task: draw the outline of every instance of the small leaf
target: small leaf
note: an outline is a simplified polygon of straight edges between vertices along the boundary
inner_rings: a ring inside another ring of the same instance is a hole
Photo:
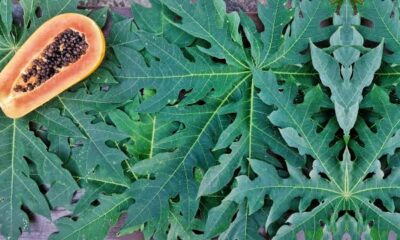
[[[206,227],[206,232],[205,237],[207,238],[211,238],[216,237],[223,232],[229,227],[231,220],[233,216],[236,212],[237,210],[234,203],[229,201],[225,201],[219,206],[212,209],[209,213],[208,219]]]
[[[74,220],[67,217],[59,219],[56,224],[59,231],[50,237],[51,240],[62,239],[64,240],[69,239],[104,239],[110,228],[116,223],[120,216],[122,211],[126,209],[130,202],[130,198],[123,194],[119,195],[107,196],[100,196],[97,201],[99,205],[97,206],[92,206],[76,219]]]
[[[94,20],[100,28],[104,27],[108,16],[108,13],[109,9],[105,7],[103,8],[102,8],[92,11],[88,16]]]
[[[0,25],[4,26],[4,29],[6,33],[7,33],[11,32],[12,24],[13,19],[12,16],[13,7],[12,0],[1,0],[0,3],[0,12],[1,20],[2,24]]]

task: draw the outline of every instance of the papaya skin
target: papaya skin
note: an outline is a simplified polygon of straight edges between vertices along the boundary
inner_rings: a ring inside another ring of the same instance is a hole
[[[10,118],[16,119],[24,116],[38,108],[72,86],[86,78],[98,68],[104,59],[106,49],[104,36],[102,31],[93,20],[81,14],[67,13],[55,17],[47,21],[34,32],[16,53],[0,74],[0,106],[6,116]],[[71,29],[79,32],[85,34],[86,40],[89,46],[86,52],[78,61],[60,69],[60,72],[55,75],[34,90],[26,92],[15,92],[14,89],[17,83],[21,81],[21,76],[26,69],[31,65],[33,60],[40,57],[45,48],[53,42],[55,37],[66,29]]]

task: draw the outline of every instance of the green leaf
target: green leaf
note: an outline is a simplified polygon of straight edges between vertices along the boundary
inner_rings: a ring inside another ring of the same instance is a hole
[[[42,195],[36,182],[30,178],[31,171],[30,167],[35,168],[38,178],[45,184],[51,184],[46,196],[49,202],[54,206],[62,206],[67,205],[72,197],[73,193],[77,190],[77,186],[69,172],[62,167],[60,159],[55,155],[47,152],[45,145],[29,131],[27,120],[11,120],[2,115],[0,119],[0,136],[2,140],[0,147],[2,153],[0,159],[0,186],[2,190],[0,192],[0,207],[3,211],[0,223],[2,227],[1,232],[4,236],[13,239],[17,239],[20,233],[20,229],[27,230],[29,221],[28,216],[21,208],[23,204],[33,212],[48,217],[50,216],[49,208],[46,198]]]
[[[227,114],[237,114],[235,119],[231,125],[222,132],[214,149],[223,149],[227,147],[231,148],[231,153],[222,155],[219,159],[220,164],[213,167],[208,170],[203,178],[199,191],[199,196],[202,196],[214,193],[222,189],[232,179],[234,171],[238,168],[245,159],[250,159],[255,158],[269,162],[275,166],[282,167],[280,162],[274,158],[274,154],[279,154],[285,156],[290,160],[292,164],[298,166],[303,164],[304,160],[285,144],[279,133],[267,120],[268,114],[273,110],[264,104],[255,93],[256,89],[253,82],[247,84],[241,88],[240,93],[235,99],[232,99],[232,103],[228,104],[221,109],[222,113]],[[245,167],[242,171],[246,171]]]
[[[190,223],[198,208],[199,202],[196,198],[198,186],[194,178],[193,171],[196,166],[205,170],[211,165],[214,160],[214,156],[210,150],[217,140],[216,137],[226,123],[226,119],[222,116],[218,116],[218,111],[221,106],[227,99],[206,98],[206,105],[181,108],[171,107],[167,108],[158,114],[157,121],[157,126],[162,126],[170,122],[179,122],[181,126],[176,133],[168,137],[164,137],[155,143],[157,147],[165,150],[155,155],[150,159],[138,162],[131,170],[137,175],[153,175],[155,179],[141,179],[133,183],[128,192],[136,202],[129,207],[126,226],[139,226],[143,223],[148,222],[153,222],[160,226],[167,224],[168,210],[168,200],[178,193],[181,199],[178,203],[179,209],[186,223]],[[160,227],[155,231],[161,231],[164,227]],[[176,149],[173,151],[168,151],[168,149]]]
[[[41,0],[39,5],[38,6],[40,9],[40,15],[35,16],[35,12],[30,9],[31,6],[36,6],[34,5],[26,4],[26,6],[30,8],[27,10],[33,14],[33,15],[30,20],[31,20],[28,31],[31,33],[37,29],[38,27],[51,18],[60,14],[66,13],[77,12],[84,13],[84,11],[78,11],[78,0],[67,0],[63,1],[57,0],[56,1],[52,0]],[[24,27],[28,27],[27,25]]]
[[[387,87],[393,86],[397,86],[400,80],[400,67],[396,65],[394,65],[382,64],[382,65],[381,69],[377,71],[376,75],[378,78],[376,83],[380,86]]]
[[[83,182],[106,183],[114,186],[127,187],[128,181],[124,174],[121,164],[126,158],[125,154],[118,150],[107,145],[107,141],[120,141],[128,137],[127,134],[117,131],[117,129],[102,122],[96,122],[94,116],[87,113],[95,110],[94,106],[98,103],[86,98],[90,95],[87,95],[83,89],[79,89],[78,92],[72,93],[67,92],[57,97],[53,102],[53,106],[63,110],[65,117],[68,117],[79,129],[83,136],[76,138],[72,138],[73,146],[71,150],[71,160],[68,164],[71,169],[76,173]],[[89,162],[85,160],[90,158],[93,160]]]
[[[289,9],[284,6],[287,0],[280,0],[278,1],[273,1],[267,4],[263,4],[259,3],[258,8],[260,18],[264,25],[265,30],[260,34],[256,32],[255,26],[251,31],[250,26],[245,28],[246,34],[252,46],[252,55],[254,59],[257,66],[260,66],[277,51],[284,40],[283,35],[284,28],[285,26],[293,16],[293,9]],[[252,20],[246,20],[249,22],[244,22],[245,25],[250,25],[254,24]],[[247,19],[243,14],[241,19]]]
[[[105,26],[108,14],[109,9],[105,7],[97,10],[93,10],[88,16],[94,20],[97,24],[101,28]]]
[[[142,30],[153,33],[157,36],[161,36],[170,42],[175,44],[179,46],[189,46],[195,39],[194,37],[186,33],[177,27],[170,21],[177,16],[172,12],[164,5],[158,0],[151,0],[151,8],[145,7],[139,4],[132,4],[132,10],[135,22],[139,27]]]
[[[358,6],[358,11],[360,12],[360,16],[366,18],[371,22],[368,22],[364,25],[359,26],[359,30],[365,39],[376,42],[381,42],[383,38],[385,42],[385,46],[390,52],[390,54],[385,54],[384,60],[392,64],[397,64],[400,62],[399,53],[400,39],[398,34],[400,22],[399,18],[398,1],[384,0],[382,1],[366,1]]]
[[[206,103],[202,107],[207,108],[210,103],[206,95],[211,89],[215,90],[212,96],[222,96],[222,101],[216,108],[212,108],[211,113],[221,116],[236,115],[232,124],[223,131],[215,143],[214,152],[230,147],[232,151],[219,157],[220,164],[210,169],[203,178],[197,196],[207,195],[221,190],[232,179],[234,170],[241,166],[242,172],[247,172],[246,161],[249,156],[259,158],[272,163],[277,166],[282,167],[280,162],[274,157],[275,151],[287,157],[295,165],[300,166],[305,160],[284,143],[277,130],[267,123],[266,118],[271,109],[259,100],[252,78],[245,76],[251,72],[241,68],[238,58],[232,58],[231,54],[236,54],[246,63],[246,57],[239,52],[241,45],[236,36],[236,21],[234,15],[225,16],[220,11],[210,18],[215,19],[229,18],[234,20],[234,24],[225,24],[222,20],[219,30],[212,29],[205,23],[205,19],[198,17],[205,12],[210,12],[217,6],[219,1],[209,2],[200,1],[195,6],[194,10],[186,3],[172,5],[172,1],[165,1],[168,8],[182,18],[182,23],[174,24],[188,33],[209,42],[215,51],[210,51],[200,47],[203,54],[191,48],[186,48],[183,55],[180,49],[160,38],[138,32],[137,36],[141,39],[146,50],[151,56],[139,54],[126,48],[122,49],[114,48],[122,67],[116,70],[116,75],[120,77],[121,85],[109,91],[113,98],[121,98],[121,93],[131,96],[141,88],[155,89],[155,95],[143,102],[137,110],[146,111],[160,109],[168,103],[179,109],[202,100]],[[138,162],[133,168],[135,175],[154,175],[156,180],[140,180],[134,183],[131,193],[140,192],[146,192],[150,195],[138,196],[134,197],[136,201],[130,211],[127,226],[138,226],[143,223],[162,226],[168,222],[168,212],[160,207],[167,204],[167,200],[179,192],[181,200],[185,189],[178,190],[179,185],[171,191],[169,184],[181,170],[177,170],[172,160],[178,158],[175,153],[160,153],[148,160]],[[209,60],[210,56],[227,59],[227,65],[221,65],[226,72],[234,73],[238,71],[238,76],[224,76],[220,74],[214,74],[217,70],[209,70],[211,66],[219,66]],[[284,70],[277,69],[280,75],[296,80],[298,75],[315,77],[315,72],[301,70],[297,67]],[[220,42],[226,38],[226,29],[232,29],[232,49],[239,50],[227,53]],[[205,129],[201,125],[201,121],[197,119],[196,124],[186,124],[188,120],[193,121],[193,117],[187,118],[182,113],[179,119],[187,129]],[[215,77],[205,85],[203,79],[210,76],[204,73],[196,74],[198,70],[212,72]],[[172,161],[159,170],[153,166],[159,166],[163,158]],[[182,89],[186,90],[185,96],[182,101],[174,101]],[[189,139],[178,144],[178,148],[186,149]],[[193,23],[198,27],[194,28],[186,22]],[[173,114],[168,113],[170,122],[173,118]],[[158,124],[162,124],[162,119],[157,117]],[[267,150],[271,151],[271,155],[266,155]],[[117,125],[122,125],[122,121],[118,121]],[[164,109],[157,116],[164,114]],[[211,38],[209,34],[217,36]],[[190,59],[186,53],[191,54]],[[181,70],[185,70],[182,75]],[[135,217],[131,217],[135,212]]]
[[[11,0],[1,0],[0,3],[0,69],[2,69],[12,57],[16,50],[16,45],[14,35],[13,37],[11,33],[12,25],[12,10],[13,8]]]
[[[358,24],[360,20],[358,15],[354,16],[352,6],[347,2],[341,7],[341,15],[336,14],[334,21],[342,25],[331,37],[330,42],[332,47],[339,47],[333,51],[333,57],[323,51],[311,43],[312,62],[315,69],[319,72],[322,84],[330,88],[332,94],[331,99],[335,106],[336,119],[343,130],[345,135],[349,135],[350,131],[354,126],[357,119],[359,108],[359,104],[362,99],[362,90],[371,84],[375,73],[378,69],[382,60],[383,44],[382,44],[360,57],[361,53],[356,47],[361,47],[363,43],[363,37],[353,28],[353,24]]]
[[[360,209],[365,209],[365,214],[366,222],[373,221],[376,227],[371,229],[371,234],[379,233],[382,236],[388,235],[390,231],[394,231],[398,235],[400,231],[398,227],[399,221],[399,214],[394,212],[394,202],[399,193],[397,185],[399,173],[397,168],[393,168],[391,174],[386,177],[381,168],[381,163],[378,159],[385,155],[392,155],[398,146],[399,129],[397,116],[398,112],[398,106],[390,103],[386,92],[382,89],[378,87],[374,87],[370,94],[367,97],[363,107],[372,107],[374,111],[383,116],[382,120],[376,122],[376,128],[379,130],[375,133],[367,126],[365,121],[359,121],[356,128],[365,145],[353,141],[350,146],[357,152],[360,159],[354,166],[354,170],[352,174],[352,191],[354,194],[355,204],[358,204]],[[382,201],[383,205],[389,211],[385,211],[373,204],[372,200],[378,197]],[[368,174],[372,174],[372,178],[364,178]]]
[[[190,239],[199,240],[204,239],[202,234],[201,233],[199,234],[189,230],[185,227],[187,224],[184,218],[180,215],[179,208],[175,208],[177,209],[172,209],[170,212],[169,222],[171,223],[170,228],[168,232],[167,239]],[[191,224],[191,229],[193,229],[199,231],[204,231],[204,227],[201,221],[198,221],[196,218]]]
[[[160,60],[152,62],[151,68],[147,66],[141,54],[131,49],[122,47],[114,48],[118,59],[122,65],[121,69],[116,69],[115,75],[122,83],[113,88],[111,88],[104,98],[111,102],[118,102],[136,95],[140,89],[145,88],[156,89],[156,95],[144,102],[139,110],[144,111],[157,111],[166,105],[175,101],[182,89],[186,89],[191,90],[184,102],[188,104],[195,103],[206,95],[211,89],[215,89],[220,94],[225,90],[219,86],[231,86],[240,81],[249,72],[244,70],[224,65],[213,64],[210,58],[194,49],[191,52],[196,62],[192,62],[187,59],[179,48],[162,39],[149,34],[139,34],[141,41],[152,56]]]
[[[113,26],[110,31],[109,36],[107,39],[107,45],[110,47],[128,47],[139,50],[143,49],[143,45],[140,41],[135,32],[132,31],[136,30],[136,28],[132,21],[132,19],[126,19],[120,20],[118,21],[115,16],[117,15],[113,14]]]
[[[0,205],[4,216],[0,220],[0,231],[6,238],[15,239],[28,228],[31,213],[50,217],[50,211],[59,208],[67,209],[71,214],[53,222],[59,231],[51,235],[51,239],[103,239],[124,212],[128,214],[119,236],[141,230],[146,239],[331,239],[352,238],[381,239],[400,234],[399,207],[399,98],[398,41],[399,15],[398,0],[370,0],[358,5],[353,1],[337,2],[341,9],[335,15],[335,5],[327,1],[309,0],[277,0],[258,4],[258,15],[264,27],[259,33],[252,19],[244,13],[227,13],[224,0],[151,0],[152,9],[133,4],[133,20],[113,12],[109,14],[113,24],[107,39],[106,58],[101,67],[85,80],[63,93],[22,119],[12,120],[0,115]],[[78,0],[19,1],[24,10],[23,23],[12,19],[12,1],[0,0],[0,70],[4,67],[25,40],[43,23],[55,15],[67,12],[85,13],[101,26],[105,24],[108,8],[92,12],[77,9]]]
[[[261,89],[260,97],[266,104],[272,104],[278,108],[270,114],[269,118],[273,124],[280,127],[281,134],[289,146],[296,147],[300,153],[308,155],[315,159],[307,179],[302,172],[288,164],[289,177],[283,178],[277,174],[275,169],[264,162],[256,160],[251,161],[251,166],[258,176],[253,182],[246,176],[237,176],[238,186],[226,199],[242,203],[246,197],[249,202],[250,214],[261,208],[266,194],[273,202],[266,223],[267,230],[273,232],[272,224],[280,221],[281,217],[287,210],[292,209],[292,203],[297,197],[299,202],[294,213],[285,222],[289,225],[284,225],[277,230],[275,239],[293,239],[302,231],[307,239],[317,239],[324,234],[319,222],[327,226],[325,231],[329,231],[341,236],[345,233],[346,228],[337,228],[338,223],[345,220],[339,218],[339,211],[354,211],[357,218],[352,218],[345,224],[356,221],[358,226],[352,232],[358,236],[366,229],[371,228],[370,234],[374,234],[379,232],[379,236],[388,236],[390,231],[398,232],[398,213],[394,212],[394,198],[398,196],[397,185],[398,177],[397,168],[392,168],[392,172],[386,178],[381,166],[380,158],[387,155],[392,155],[398,146],[398,128],[397,105],[390,103],[388,94],[382,89],[376,86],[371,91],[361,105],[361,109],[371,109],[379,115],[381,120],[374,120],[373,130],[366,122],[371,120],[358,119],[355,127],[359,140],[351,139],[348,147],[344,147],[342,142],[333,139],[338,128],[332,120],[321,126],[312,118],[324,105],[326,97],[319,87],[315,87],[307,92],[302,103],[294,105],[293,99],[297,91],[294,85],[289,83],[278,85],[276,77],[271,73],[254,72],[257,86],[269,86]],[[383,207],[379,207],[374,202],[377,198],[381,201]],[[344,150],[342,160],[338,163],[339,153]],[[353,161],[349,149],[351,149],[353,157],[357,160]],[[373,226],[367,226],[372,221]],[[319,202],[313,204],[313,200]]]
[[[228,240],[229,239],[237,239],[260,240],[265,238],[259,233],[260,227],[261,229],[263,218],[264,220],[268,212],[262,209],[252,215],[248,216],[248,212],[246,207],[242,204],[239,209],[239,211],[236,217],[229,227],[225,232],[221,234],[220,239]]]
[[[230,222],[237,210],[234,203],[229,201],[225,201],[219,206],[214,208],[209,212],[209,216],[208,217],[211,221],[207,221],[205,238],[209,238],[216,237],[221,233],[228,229]]]
[[[308,62],[310,58],[309,54],[302,53],[308,49],[308,42],[310,38],[313,42],[317,42],[328,39],[334,29],[332,26],[322,26],[322,21],[331,17],[334,11],[333,6],[327,1],[290,1],[294,5],[288,9],[284,8],[285,1],[273,1],[273,4],[269,3],[265,6],[259,4],[260,17],[265,26],[265,30],[260,37],[263,44],[260,57],[255,57],[256,60],[259,59],[257,66],[262,69],[279,67],[290,64],[299,64]],[[288,23],[288,18],[293,18],[292,22]]]
[[[241,42],[235,42],[235,39],[232,39],[230,33],[238,31],[238,29],[230,29],[230,18],[226,13],[225,2],[218,0],[213,0],[209,1],[205,0],[200,0],[194,5],[188,1],[182,0],[162,0],[162,2],[173,12],[182,18],[181,23],[177,23],[170,19],[167,20],[172,24],[180,28],[191,35],[207,41],[211,44],[211,48],[201,48],[202,51],[214,57],[221,59],[226,59],[228,64],[242,69],[248,69],[247,62],[247,57]]]
[[[29,21],[33,18],[36,10],[40,3],[40,1],[38,0],[23,0],[19,1],[21,5],[24,10],[24,26],[28,26]]]
[[[9,33],[11,31],[12,25],[12,15],[13,5],[11,0],[1,0],[0,3],[0,13],[1,19],[5,32]]]
[[[277,109],[268,116],[272,123],[282,128],[280,132],[289,146],[296,147],[302,155],[307,154],[316,159],[313,166],[314,170],[308,175],[312,180],[308,180],[299,170],[288,163],[289,178],[283,178],[278,175],[272,166],[257,160],[251,161],[252,168],[259,176],[252,184],[246,175],[237,177],[238,186],[227,198],[241,202],[248,196],[250,214],[256,211],[262,207],[264,197],[267,193],[274,203],[269,213],[266,224],[267,231],[271,231],[270,226],[280,218],[283,213],[289,209],[292,202],[297,197],[301,197],[299,208],[301,212],[311,204],[312,200],[322,201],[327,204],[320,203],[319,208],[325,209],[338,202],[344,183],[339,166],[334,161],[343,145],[339,142],[330,147],[329,145],[332,140],[333,134],[338,129],[334,122],[328,122],[321,132],[317,132],[318,124],[311,117],[324,106],[329,107],[329,103],[319,87],[313,88],[306,94],[302,103],[294,105],[293,100],[296,96],[297,90],[293,84],[289,83],[279,86],[275,77],[272,73],[254,72],[256,86],[269,86],[261,88],[260,98],[267,104],[275,105]],[[313,222],[315,217],[321,218],[326,221],[329,217],[325,214],[319,215],[321,211],[314,208],[312,212],[300,213],[298,217],[287,220],[292,223],[287,229],[283,227],[275,234],[283,239],[292,239],[301,229],[309,229],[316,232],[323,230]],[[329,182],[319,176],[318,171],[324,172],[328,178]]]
[[[57,227],[59,232],[52,235],[49,239],[64,239],[62,240],[71,239],[101,239],[105,238],[109,230],[118,220],[122,211],[126,209],[130,202],[129,196],[123,195],[101,196],[97,200],[99,204],[98,206],[92,206],[85,211],[78,219],[74,220],[66,218],[57,221]]]
[[[118,129],[128,134],[133,142],[126,144],[127,151],[134,157],[141,159],[152,158],[155,145],[154,147],[154,142],[155,134],[157,123],[157,118],[150,115],[144,115],[142,119],[134,119],[130,118],[127,114],[119,110],[115,110],[117,111],[111,113],[110,116],[111,119]]]

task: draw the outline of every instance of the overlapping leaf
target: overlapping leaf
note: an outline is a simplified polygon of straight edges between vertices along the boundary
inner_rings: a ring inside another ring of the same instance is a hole
[[[345,4],[341,9],[340,15],[335,13],[334,21],[342,27],[332,35],[330,42],[332,47],[339,47],[333,51],[334,58],[320,49],[314,46],[311,47],[313,64],[315,68],[319,73],[322,82],[325,86],[329,87],[332,93],[331,98],[335,105],[335,110],[338,122],[346,135],[349,135],[351,129],[353,128],[358,115],[359,105],[362,99],[362,92],[364,88],[370,85],[376,72],[380,66],[382,58],[383,44],[381,44],[373,50],[360,57],[361,53],[357,48],[361,47],[363,43],[363,37],[351,26],[359,24],[360,20],[359,15],[354,15],[353,10],[350,4]]]
[[[398,27],[400,23],[399,19],[398,2],[389,0],[382,1],[366,1],[358,6],[361,17],[365,17],[368,21],[365,21],[364,24],[359,27],[360,32],[365,39],[376,42],[381,42],[384,38],[386,47],[390,53],[385,55],[384,60],[390,63],[398,64],[400,60],[398,50],[400,44],[398,35],[399,31]]]
[[[112,13],[113,26],[107,41],[107,59],[103,66],[86,81],[20,120],[0,119],[0,187],[0,205],[5,217],[0,218],[0,228],[3,235],[15,240],[28,224],[26,210],[49,217],[50,209],[61,207],[71,210],[71,215],[56,221],[59,232],[52,235],[52,239],[103,239],[111,227],[125,211],[129,212],[121,235],[141,229],[147,239],[263,239],[267,234],[277,239],[294,239],[302,236],[306,239],[353,237],[385,238],[394,233],[400,234],[398,210],[398,92],[398,36],[399,22],[397,1],[368,0],[357,6],[360,15],[354,15],[349,1],[345,1],[339,14],[334,14],[335,6],[328,1],[270,1],[257,7],[265,31],[258,32],[252,20],[243,13],[227,13],[223,0],[151,0],[152,8],[131,7],[136,21]],[[76,11],[77,1],[20,1],[25,12],[22,26],[12,22],[12,1],[0,0],[0,69],[4,66],[28,35],[47,19],[60,13]],[[89,14],[100,25],[104,24],[107,8]],[[84,194],[77,203],[71,202],[74,194],[79,188]],[[385,63],[374,79],[374,74],[381,62],[382,52]],[[330,39],[330,47],[323,49]]]
[[[155,95],[140,105],[139,110],[154,111],[169,103],[181,108],[186,105],[196,103],[201,100],[206,102],[201,108],[206,108],[210,103],[206,96],[213,89],[212,95],[223,100],[208,111],[212,113],[209,117],[216,115],[227,116],[235,114],[234,122],[222,133],[217,134],[219,140],[209,147],[215,151],[230,148],[232,152],[220,156],[220,164],[207,172],[201,184],[199,194],[194,190],[194,194],[200,196],[214,193],[226,186],[233,177],[233,172],[241,165],[245,168],[241,170],[246,172],[246,158],[254,156],[280,166],[280,162],[270,155],[265,155],[266,151],[270,148],[289,157],[295,165],[300,165],[303,161],[302,157],[296,156],[291,149],[284,144],[277,131],[271,128],[266,119],[266,115],[271,110],[261,102],[256,95],[256,89],[252,81],[252,77],[248,76],[251,65],[244,50],[242,41],[236,33],[238,29],[239,19],[236,14],[225,14],[225,9],[221,1],[200,1],[193,5],[186,1],[165,1],[165,5],[173,12],[182,18],[181,24],[167,18],[168,23],[180,28],[188,34],[206,41],[212,46],[207,49],[201,44],[197,47],[203,54],[193,48],[186,48],[183,54],[179,48],[156,36],[137,31],[137,36],[151,57],[143,56],[127,48],[113,47],[122,67],[115,72],[122,84],[111,90],[109,94],[116,99],[127,95],[131,96],[142,88],[155,89]],[[148,206],[153,206],[152,201],[148,202],[148,196],[137,202],[140,207],[131,208],[141,212],[144,208],[148,218],[137,218],[130,224],[134,225],[163,217],[164,222],[167,217],[167,213],[156,212],[154,216],[146,211]],[[159,177],[163,180],[156,184],[157,188],[153,185],[148,186],[143,183],[140,189],[152,187],[159,191],[155,194],[161,194],[169,188],[164,179],[174,179],[178,169],[174,167],[170,170],[163,169],[163,173],[169,177]],[[289,77],[296,76],[314,76],[314,72],[304,72],[300,67],[281,70],[276,70],[280,75]],[[302,2],[303,12],[322,10],[326,12],[333,12],[333,8],[328,3],[317,6]],[[226,59],[227,65],[217,64],[210,57]],[[178,102],[174,102],[181,90],[186,90],[184,99]],[[206,129],[198,119],[196,124],[189,126],[195,129]],[[270,34],[281,37],[281,31],[271,32],[267,27],[264,35]],[[308,39],[302,39],[303,35],[296,38],[306,47]],[[325,19],[313,17],[313,25]],[[171,193],[162,195],[164,200],[173,197]],[[283,10],[287,16],[291,15],[289,8]],[[189,120],[183,115],[180,120],[184,123]],[[149,173],[155,173],[155,169],[149,165]],[[279,5],[274,5],[272,10],[281,10]],[[304,21],[297,15],[294,21],[299,22]],[[331,31],[329,27],[323,31],[327,34]],[[210,161],[204,155],[202,161]],[[288,17],[279,21],[286,20],[285,24],[289,21]],[[188,147],[177,145],[178,149]],[[166,155],[160,155],[167,159],[171,158]],[[181,159],[183,165],[188,160]],[[156,202],[158,210],[160,202]],[[210,25],[211,21],[218,24]],[[167,115],[173,119],[173,114]],[[271,52],[278,51],[271,48]],[[151,159],[158,159],[157,155]],[[181,144],[187,145],[189,141]],[[287,38],[291,38],[289,32]],[[213,122],[212,117],[208,121]],[[204,18],[206,14],[210,17]],[[157,121],[162,120],[157,117]]]
[[[71,239],[99,239],[107,234],[109,230],[118,220],[122,211],[124,211],[129,204],[131,197],[124,195],[116,195],[112,196],[101,196],[97,199],[99,206],[91,206],[86,210],[82,214],[78,219],[64,218],[58,221],[57,223],[60,233],[52,235],[50,239],[64,239],[62,240]]]
[[[103,155],[111,159],[118,156],[122,159],[126,159],[122,152],[114,152],[104,144],[114,137],[118,140],[126,136],[118,133],[115,130],[100,123],[95,126],[91,123],[95,116],[85,115],[86,112],[93,109],[90,104],[84,104],[85,93],[81,90],[75,93],[70,93],[68,100],[60,96],[59,101],[42,108],[20,120],[10,120],[3,116],[0,121],[3,127],[1,142],[2,147],[1,174],[4,179],[2,180],[1,207],[4,211],[0,225],[2,234],[11,239],[16,239],[22,231],[28,229],[29,221],[25,208],[32,212],[49,217],[51,208],[62,207],[73,210],[71,203],[73,195],[79,187],[76,180],[86,177],[90,170],[97,173],[105,171],[96,169],[96,162],[86,162],[87,157],[96,153],[94,149],[99,146],[104,150]],[[25,11],[25,23],[30,22],[29,29],[26,24],[21,27],[13,25],[14,32],[8,27],[12,20],[7,13],[0,23],[2,31],[1,36],[5,54],[2,59],[3,67],[17,49],[21,41],[26,38],[28,31],[33,31],[42,22],[58,14],[65,12],[72,12],[77,10],[77,1],[57,1],[41,3],[41,16],[35,16],[35,10],[39,3],[35,1],[30,2],[22,1],[21,3]],[[71,151],[72,140],[84,140],[83,151]],[[73,165],[79,162],[80,158],[82,165],[88,168],[79,167],[75,172]],[[3,1],[7,6],[4,10],[11,10],[11,1]],[[121,167],[119,175],[118,181],[123,180],[123,171]],[[106,180],[114,174],[102,174]],[[113,165],[110,159],[106,168]],[[69,162],[66,167],[61,159]],[[47,136],[50,141],[43,142]],[[87,171],[86,175],[78,171]],[[35,130],[37,136],[30,130]],[[69,161],[72,154],[74,159]],[[88,136],[86,131],[93,135]],[[45,189],[45,194],[40,193]],[[49,149],[45,144],[50,145]]]
[[[250,209],[256,210],[262,207],[262,200],[266,194],[273,202],[266,223],[266,229],[273,233],[275,229],[270,224],[282,218],[283,213],[291,209],[297,213],[291,214],[289,218],[285,219],[286,224],[276,230],[275,239],[294,239],[301,234],[307,239],[317,239],[331,235],[342,236],[346,234],[359,238],[365,236],[389,238],[390,232],[399,233],[397,228],[398,214],[395,210],[395,202],[398,195],[395,185],[398,178],[397,167],[389,167],[391,173],[384,173],[381,158],[387,155],[392,155],[397,147],[398,128],[396,119],[397,105],[390,102],[388,93],[377,86],[373,87],[361,106],[363,110],[370,109],[379,115],[380,119],[375,117],[363,119],[359,118],[355,126],[358,138],[350,140],[348,147],[338,144],[334,137],[337,130],[336,124],[331,120],[321,126],[312,118],[312,112],[323,106],[317,96],[323,94],[318,88],[310,91],[306,95],[302,104],[293,104],[293,96],[297,94],[294,85],[278,85],[275,77],[271,74],[253,74],[261,81],[270,88],[261,89],[260,97],[265,103],[274,105],[278,108],[268,117],[274,125],[281,127],[281,133],[288,145],[298,148],[300,154],[311,155],[315,160],[308,179],[288,162],[288,172],[290,177],[283,178],[277,175],[270,175],[276,170],[264,163],[257,160],[252,160],[252,167],[259,177],[252,181],[246,177],[238,177],[238,188],[233,191],[226,200],[242,202],[245,198],[249,199]],[[329,67],[336,64],[332,59],[331,63],[319,68],[325,77],[325,81],[336,74],[330,74],[324,75],[324,71],[334,71]],[[332,90],[332,96],[341,95],[344,91],[333,92],[341,83],[327,83],[322,79],[323,83],[328,85]],[[320,51],[314,51],[312,55],[316,57],[314,64],[318,70],[321,55],[330,56]],[[338,121],[343,120],[347,121],[355,117],[341,115],[336,111]],[[342,54],[355,54],[352,49],[343,50]],[[292,202],[300,198],[294,210]],[[370,54],[374,58],[379,58],[380,53]],[[349,87],[355,93],[358,86]],[[338,162],[340,152],[344,153]],[[354,75],[358,71],[355,66]],[[349,6],[347,2],[344,8]],[[339,29],[344,31],[346,27]],[[350,37],[350,34],[342,36]],[[303,112],[305,108],[309,112]],[[315,191],[315,187],[321,188]],[[350,216],[350,211],[354,216]],[[352,227],[342,227],[346,225]]]
[[[50,216],[50,211],[45,197],[41,192],[37,183],[30,177],[34,169],[38,176],[36,177],[44,184],[49,184],[51,190],[46,194],[49,202],[55,206],[67,206],[78,187],[71,175],[67,170],[62,167],[62,163],[57,156],[47,151],[45,145],[40,139],[35,137],[33,133],[29,131],[29,126],[27,120],[11,120],[2,115],[1,120],[1,164],[0,177],[1,181],[0,202],[0,207],[2,210],[2,216],[0,222],[2,234],[12,239],[17,239],[22,230],[27,230],[29,221],[27,214],[21,208],[25,206],[35,213],[48,217]]]

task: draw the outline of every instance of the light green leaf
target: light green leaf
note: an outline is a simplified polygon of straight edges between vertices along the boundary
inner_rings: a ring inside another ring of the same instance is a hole
[[[323,51],[311,43],[311,50],[313,66],[319,72],[322,84],[330,88],[332,94],[331,99],[335,106],[336,119],[343,130],[345,135],[349,135],[357,119],[359,108],[359,104],[362,99],[362,93],[365,87],[369,86],[372,82],[375,73],[379,68],[382,60],[383,44],[382,44],[360,57],[361,53],[356,47],[361,47],[363,43],[363,37],[353,28],[352,24],[357,24],[360,20],[358,15],[354,16],[351,4],[347,2],[342,6],[340,15],[336,14],[334,21],[342,26],[331,36],[330,42],[332,47],[339,47],[333,51],[333,57]]]
[[[400,21],[399,18],[398,4],[397,0],[396,1],[386,0],[381,1],[375,0],[370,1],[366,1],[358,6],[358,10],[361,16],[369,20],[369,22],[367,22],[363,25],[359,26],[359,30],[365,39],[376,42],[380,42],[384,39],[385,43],[385,47],[392,53],[389,54],[385,54],[384,58],[388,63],[399,64],[400,62],[400,53],[398,50],[400,45],[399,30]]]

